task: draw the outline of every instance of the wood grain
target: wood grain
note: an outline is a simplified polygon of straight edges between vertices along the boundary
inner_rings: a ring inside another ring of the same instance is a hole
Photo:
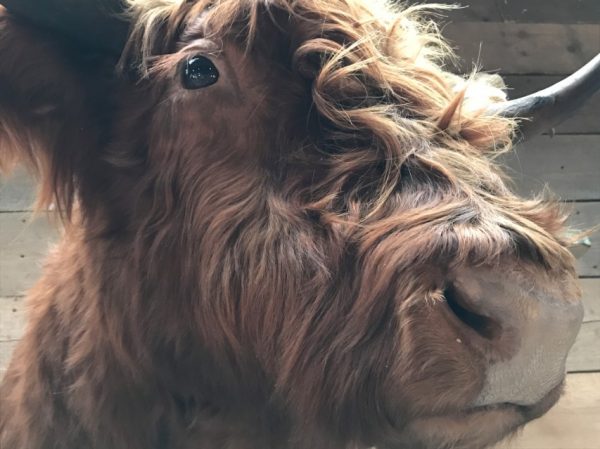
[[[40,274],[43,257],[47,252],[52,242],[57,239],[58,233],[56,226],[50,224],[44,215],[34,219],[30,213],[0,213],[0,296],[19,296],[37,280]]]
[[[508,175],[512,177],[520,193],[527,196],[540,193],[547,185],[554,194],[564,200],[600,200],[599,182],[600,176],[600,135],[560,135],[552,138],[548,136],[540,136],[524,144],[519,145],[514,152],[505,155],[500,159],[508,168]]]
[[[9,362],[13,352],[18,342],[19,341],[0,341],[0,380],[1,380],[8,367]]]
[[[557,24],[534,24],[466,22],[462,23],[451,23],[442,29],[442,33],[458,51],[463,62],[458,71],[470,73],[475,64],[489,71],[499,71],[505,74],[531,74],[564,75],[572,73],[589,61],[600,52],[600,24],[571,25]]]
[[[442,0],[427,0],[419,3],[437,3],[458,4],[464,7],[448,14],[448,19],[457,22],[470,21],[499,22],[540,23],[600,23],[600,5],[598,0],[566,0],[554,1],[550,7],[547,0]]]
[[[22,211],[31,210],[35,200],[35,192],[36,188],[35,183],[31,177],[27,175],[23,169],[18,169],[10,176],[0,176],[0,212],[13,211]]]
[[[17,340],[21,338],[24,328],[25,320],[24,299],[21,297],[12,297],[4,298],[0,297],[0,342],[8,342]]]
[[[580,279],[580,283],[582,288],[582,299],[584,304],[585,310],[584,322],[600,321],[600,278],[595,278],[591,279]]]
[[[23,333],[26,321],[24,307],[24,299],[20,297],[16,297],[4,298],[0,297],[0,379],[1,379],[8,365],[13,350]]]

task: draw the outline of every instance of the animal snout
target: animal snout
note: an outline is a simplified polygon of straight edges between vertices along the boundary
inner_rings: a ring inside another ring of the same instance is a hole
[[[583,309],[579,296],[579,290],[572,275],[549,276],[545,273],[528,273],[509,271],[499,274],[498,270],[473,269],[459,273],[444,291],[449,316],[462,336],[460,341],[485,359],[486,372],[483,388],[473,405],[477,407],[504,404],[523,406],[533,406],[541,402],[561,385],[564,379],[566,358],[579,330],[583,317]]]

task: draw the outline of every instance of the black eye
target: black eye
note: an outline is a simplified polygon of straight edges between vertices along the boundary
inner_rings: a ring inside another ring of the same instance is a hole
[[[195,56],[186,60],[183,66],[182,79],[183,87],[191,90],[206,87],[215,84],[219,78],[219,73],[216,67],[208,58],[201,56]]]

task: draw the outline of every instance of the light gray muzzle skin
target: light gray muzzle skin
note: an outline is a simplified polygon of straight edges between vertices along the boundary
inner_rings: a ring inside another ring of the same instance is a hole
[[[497,272],[477,269],[455,279],[454,285],[468,301],[467,307],[473,312],[489,317],[500,325],[501,331],[496,343],[509,349],[510,354],[491,361],[482,391],[473,406],[484,406],[508,403],[523,406],[530,406],[539,402],[564,381],[567,355],[575,340],[583,319],[583,306],[579,297],[579,290],[574,284],[575,280],[568,276],[563,279],[535,279],[514,270],[499,276]]]

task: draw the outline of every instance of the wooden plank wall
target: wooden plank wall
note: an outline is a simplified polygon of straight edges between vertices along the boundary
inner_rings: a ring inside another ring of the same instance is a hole
[[[600,51],[600,0],[462,0],[470,7],[451,12],[449,22],[442,30],[464,59],[461,70],[468,72],[476,65],[503,75],[512,97],[523,95],[554,83],[575,70]],[[569,120],[557,128],[554,136],[542,136],[518,148],[516,152],[505,159],[520,192],[529,195],[540,191],[546,185],[572,209],[571,224],[578,229],[588,229],[600,224],[600,95],[596,95],[590,102]],[[570,375],[566,398],[547,419],[528,427],[523,436],[508,444],[506,448],[591,449],[597,446],[585,437],[593,431],[600,438],[600,375],[590,372],[600,372],[600,234],[592,235],[593,247],[579,262],[578,269],[581,277],[586,311],[585,322],[568,362],[570,372],[585,373]],[[29,211],[34,197],[31,181],[21,173],[9,180],[0,180],[0,378],[10,353],[24,328],[23,292],[37,279],[43,255],[59,232],[42,217],[33,220]],[[566,431],[561,422],[571,426],[572,432]],[[553,422],[562,432],[556,431]]]
[[[579,68],[600,51],[600,0],[462,0],[467,7],[450,13],[451,23],[443,27],[443,33],[454,44],[463,60],[461,68],[466,73],[477,66],[502,75],[512,98],[530,93],[553,84]],[[570,223],[574,228],[587,229],[600,225],[600,95],[596,95],[573,117],[556,128],[554,137],[542,136],[521,146],[505,160],[520,192],[527,195],[538,192],[546,186],[569,205],[572,211]],[[557,406],[545,417],[527,426],[521,435],[502,445],[502,449],[594,449],[599,447],[600,423],[600,233],[591,236],[593,247],[579,262],[578,268],[584,293],[585,315],[583,326],[567,362],[570,373],[565,395]]]
[[[449,14],[449,23],[442,27],[444,35],[456,49],[462,61],[462,71],[469,71],[475,66],[503,75],[510,98],[525,95],[555,83],[576,70],[600,52],[600,0],[466,0],[461,3],[466,6]],[[528,195],[539,193],[546,187],[565,202],[572,211],[570,223],[575,229],[586,230],[600,225],[600,94],[596,94],[580,111],[552,132],[521,145],[504,160],[521,194]],[[600,320],[595,312],[600,308],[600,234],[592,236],[593,247],[578,261],[578,272],[582,279],[585,294],[586,316],[582,331],[569,359],[569,369],[573,371],[600,371]]]
[[[444,35],[456,49],[462,61],[461,69],[466,72],[476,66],[503,75],[510,98],[525,95],[557,82],[576,70],[600,52],[600,0],[472,0],[462,2],[466,7],[449,13],[449,23],[442,27]],[[596,94],[578,113],[549,133],[517,147],[516,151],[503,159],[520,192],[525,195],[537,194],[546,188],[566,202],[571,211],[570,223],[575,229],[586,230],[600,225],[600,94]],[[574,371],[600,371],[600,319],[591,311],[600,309],[600,234],[592,235],[593,246],[578,262],[578,271],[583,281],[587,311],[585,324],[570,359],[569,368]]]

